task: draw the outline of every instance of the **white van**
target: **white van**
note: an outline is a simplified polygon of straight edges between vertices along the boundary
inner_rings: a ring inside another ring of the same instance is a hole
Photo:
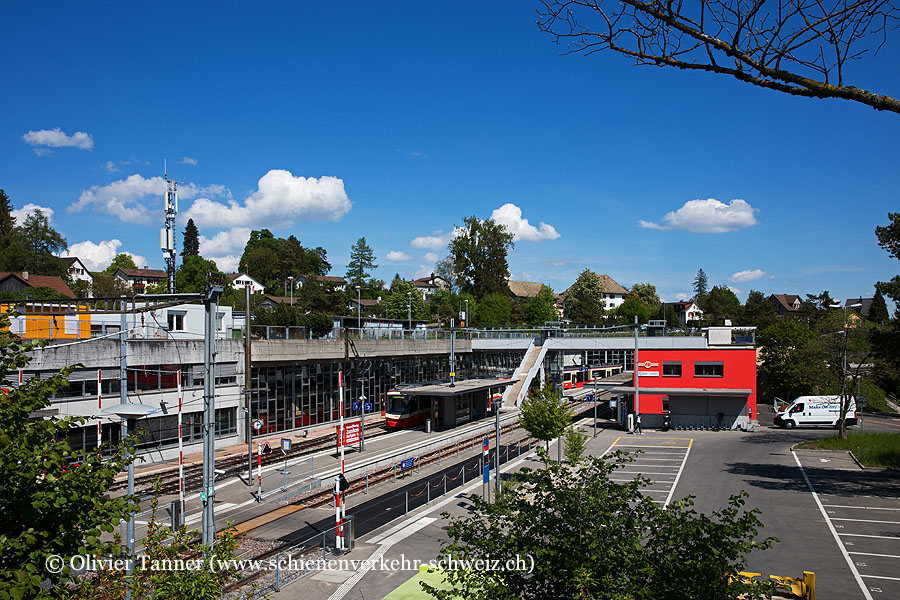
[[[793,403],[786,407],[779,410],[774,419],[775,425],[789,429],[799,426],[813,426],[826,425],[838,428],[839,420],[841,399],[839,395],[829,395],[827,396],[802,396],[795,399]],[[857,410],[855,398],[851,397],[849,401],[849,406],[845,416],[845,423],[848,427],[857,423]]]

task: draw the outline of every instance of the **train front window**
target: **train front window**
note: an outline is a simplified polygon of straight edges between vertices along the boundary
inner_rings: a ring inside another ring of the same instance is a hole
[[[410,397],[403,395],[396,395],[392,394],[387,397],[388,403],[388,407],[387,412],[394,414],[403,414],[409,412]]]

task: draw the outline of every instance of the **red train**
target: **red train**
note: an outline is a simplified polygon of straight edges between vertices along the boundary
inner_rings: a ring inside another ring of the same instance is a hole
[[[595,379],[602,379],[622,372],[622,365],[600,365],[602,366],[584,367],[568,367],[563,369],[563,389],[570,389],[583,388],[586,383],[589,384]]]

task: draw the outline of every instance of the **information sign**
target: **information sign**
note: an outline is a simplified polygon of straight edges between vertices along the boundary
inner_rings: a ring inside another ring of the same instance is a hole
[[[361,428],[359,422],[354,422],[345,424],[344,429],[344,444],[345,446],[359,443],[360,439]]]

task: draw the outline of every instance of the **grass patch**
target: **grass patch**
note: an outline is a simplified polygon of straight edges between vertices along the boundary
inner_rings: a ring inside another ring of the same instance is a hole
[[[883,467],[900,469],[900,433],[888,433],[857,431],[848,432],[848,438],[844,440],[837,437],[829,437],[798,444],[796,448],[835,450],[847,450],[852,451],[855,457],[866,467]]]

